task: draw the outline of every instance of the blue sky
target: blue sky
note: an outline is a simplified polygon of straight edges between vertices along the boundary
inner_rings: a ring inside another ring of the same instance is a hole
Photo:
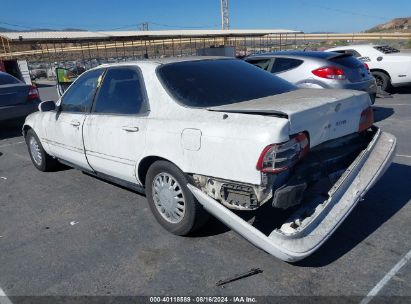
[[[70,27],[92,30],[137,29],[137,24],[146,21],[150,22],[150,29],[205,28],[220,28],[220,0],[109,0],[70,0],[43,0],[39,1],[11,0],[1,0],[0,27],[7,27],[21,30],[33,28],[53,28],[58,29]],[[260,28],[281,28],[299,30],[307,32],[349,32],[365,30],[377,24],[385,22],[393,18],[411,16],[411,0],[398,0],[394,1],[378,0],[350,0],[330,1],[308,0],[288,0],[282,1],[270,0],[229,0],[231,28]]]

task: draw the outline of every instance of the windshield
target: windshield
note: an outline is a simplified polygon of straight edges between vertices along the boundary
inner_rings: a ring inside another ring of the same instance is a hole
[[[206,108],[224,105],[275,95],[291,91],[297,89],[294,85],[254,66],[241,60],[231,59],[223,59],[219,60],[207,60],[172,63],[158,67],[158,74],[163,84],[171,95],[179,102],[189,107]]]

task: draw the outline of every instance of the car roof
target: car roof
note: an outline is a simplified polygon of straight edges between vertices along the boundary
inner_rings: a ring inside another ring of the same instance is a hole
[[[23,82],[21,80],[10,74],[9,73],[0,71],[0,76],[4,76],[13,78],[19,81],[19,82]]]
[[[184,62],[194,61],[215,60],[221,60],[236,59],[232,57],[212,56],[189,56],[187,57],[174,57],[164,58],[146,59],[131,61],[116,63],[108,63],[100,65],[95,68],[100,68],[118,66],[124,66],[144,64],[162,65],[171,63]]]
[[[311,58],[320,59],[324,59],[326,60],[340,56],[342,55],[334,52],[311,51],[280,51],[278,52],[274,52],[262,54],[252,55],[248,57],[247,58],[278,57],[302,58]]]

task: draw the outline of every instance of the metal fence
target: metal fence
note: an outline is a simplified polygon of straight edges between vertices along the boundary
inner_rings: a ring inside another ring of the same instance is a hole
[[[47,76],[53,76],[53,72],[56,67],[62,67],[71,68],[79,65],[86,69],[104,63],[127,61],[148,58],[154,58],[184,56],[192,56],[197,54],[197,49],[224,46],[235,47],[237,56],[241,57],[251,54],[291,49],[318,48],[335,43],[372,42],[380,43],[391,42],[399,42],[405,45],[411,43],[411,33],[364,33],[342,34],[317,34],[292,33],[288,34],[274,34],[262,36],[238,37],[212,37],[192,38],[184,37],[152,40],[148,39],[121,39],[100,41],[96,40],[68,42],[62,40],[54,42],[11,42],[1,37],[0,60],[15,59],[28,60],[30,69],[47,69]]]

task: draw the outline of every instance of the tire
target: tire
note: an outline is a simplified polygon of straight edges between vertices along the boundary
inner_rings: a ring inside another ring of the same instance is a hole
[[[31,159],[34,166],[39,170],[45,172],[54,170],[58,166],[58,161],[47,154],[42,146],[40,141],[38,137],[34,131],[31,128],[27,133],[25,138],[29,153]]]
[[[384,91],[388,90],[390,87],[391,86],[389,77],[386,73],[378,71],[372,71],[372,74],[376,80],[377,84],[377,87],[380,87],[381,90]]]
[[[155,218],[167,231],[179,236],[187,235],[193,232],[205,224],[209,217],[208,213],[195,198],[186,185],[189,181],[181,170],[171,163],[166,161],[157,161],[149,167],[146,177],[145,188],[149,206]]]

